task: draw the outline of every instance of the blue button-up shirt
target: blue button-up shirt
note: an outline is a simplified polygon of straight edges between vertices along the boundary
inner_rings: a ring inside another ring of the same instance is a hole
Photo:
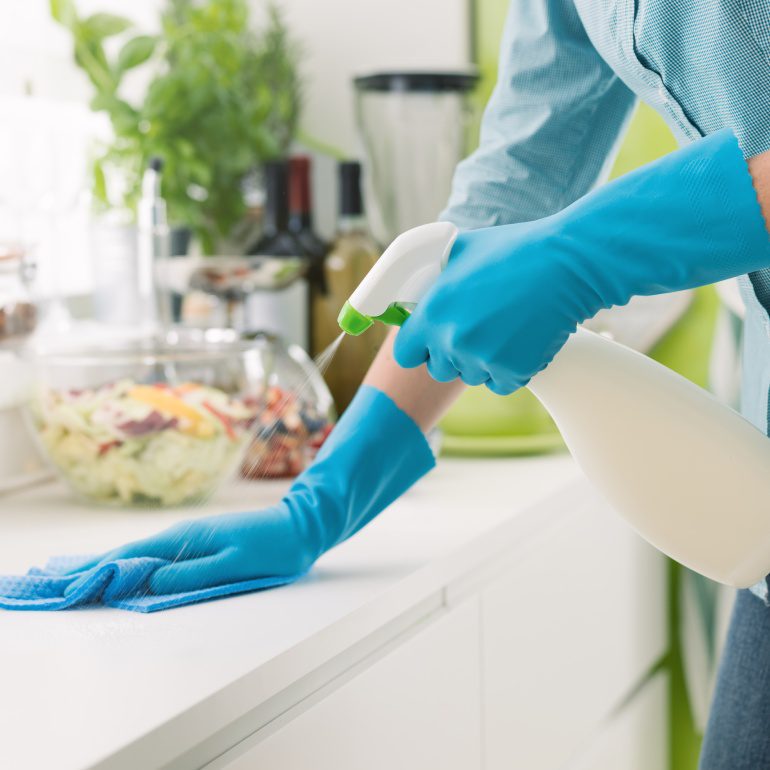
[[[557,212],[590,190],[604,175],[637,97],[660,113],[682,144],[729,126],[735,133],[747,158],[770,150],[770,0],[512,0],[502,41],[498,81],[484,115],[479,149],[457,167],[450,202],[442,216],[467,229],[536,219]],[[747,309],[743,381],[743,412],[754,424],[767,432],[770,371],[770,270],[739,278]]]

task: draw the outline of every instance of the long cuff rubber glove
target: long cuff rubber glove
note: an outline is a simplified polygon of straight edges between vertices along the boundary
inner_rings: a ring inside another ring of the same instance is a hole
[[[152,557],[174,561],[171,565],[161,567],[150,577],[149,590],[158,595],[186,592],[263,577],[290,576],[304,573],[322,553],[354,534],[403,493],[436,464],[423,432],[388,396],[373,387],[363,386],[321,449],[313,465],[301,474],[278,506],[256,512],[221,515],[183,522],[153,536],[118,548],[79,570],[127,558]],[[79,587],[77,582],[67,589],[67,594]]]
[[[452,250],[447,267],[397,335],[393,354],[401,367],[414,367],[426,362],[431,375],[440,382],[460,378],[469,385],[485,384],[494,392],[505,395],[523,386],[550,362],[576,327],[602,309],[625,304],[635,295],[649,295],[697,287],[770,266],[770,241],[749,172],[736,139],[729,130],[715,133],[592,192],[556,215],[534,222],[461,232]]]

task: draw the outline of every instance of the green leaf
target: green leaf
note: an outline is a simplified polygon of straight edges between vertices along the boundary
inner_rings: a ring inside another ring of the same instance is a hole
[[[103,165],[101,159],[96,159],[93,164],[93,191],[96,198],[99,202],[106,204],[108,203],[106,179]]]
[[[102,93],[95,95],[90,104],[93,111],[104,111],[108,113],[112,122],[117,137],[135,137],[139,130],[138,126],[140,119],[136,110],[129,104],[112,93]]]
[[[295,139],[306,148],[311,151],[339,161],[345,160],[348,156],[342,149],[333,145],[318,139],[307,132],[299,131]]]
[[[155,154],[165,156],[164,193],[172,220],[189,225],[198,235],[205,251],[213,250],[220,236],[228,233],[244,217],[242,178],[264,159],[283,153],[295,135],[302,102],[302,80],[299,68],[300,52],[279,13],[273,10],[267,21],[256,28],[248,22],[252,0],[165,0],[161,14],[161,32],[155,37],[129,32],[119,43],[114,56],[105,52],[105,38],[122,32],[129,27],[127,20],[104,13],[72,22],[76,59],[94,85],[92,107],[109,115],[114,136],[93,172],[95,198],[107,193],[104,175],[121,174],[120,204],[133,208],[140,194],[142,172],[147,159]],[[122,81],[132,69],[157,58],[159,66],[153,69],[145,94],[135,105],[120,97]],[[78,0],[49,0],[62,14]],[[207,194],[204,200],[189,195],[190,189],[203,188]]]
[[[91,35],[98,39],[102,39],[119,34],[129,29],[132,25],[131,21],[123,17],[112,14],[104,13],[95,13],[84,20],[83,24]]]
[[[100,42],[91,40],[85,36],[75,36],[74,59],[87,75],[98,92],[106,92],[111,93],[115,90],[116,84]],[[76,24],[76,28],[80,28],[81,24]]]
[[[121,73],[145,63],[154,53],[158,40],[156,37],[145,35],[140,35],[126,42],[121,49],[118,55],[117,64],[117,71]]]
[[[139,124],[140,120],[136,110],[128,104],[120,99],[116,99],[113,106],[110,110],[110,115],[116,134],[128,138],[135,138],[139,130]]]
[[[53,19],[64,26],[70,28],[72,27],[77,19],[73,0],[50,0],[50,12]]]

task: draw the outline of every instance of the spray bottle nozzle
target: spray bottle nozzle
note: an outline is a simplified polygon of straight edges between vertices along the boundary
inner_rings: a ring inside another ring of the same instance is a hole
[[[418,227],[401,234],[386,250],[345,304],[338,318],[339,325],[345,333],[356,336],[362,333],[376,321],[400,327],[409,316],[411,311],[438,277],[446,263],[453,243],[458,232],[455,226],[446,222],[437,222]]]
[[[348,300],[344,305],[340,312],[337,320],[340,327],[346,334],[353,336],[358,336],[371,326],[374,323],[372,318],[356,310]]]

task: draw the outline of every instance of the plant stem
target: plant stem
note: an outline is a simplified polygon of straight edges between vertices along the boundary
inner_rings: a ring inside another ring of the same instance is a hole
[[[299,131],[296,138],[297,142],[301,144],[309,150],[334,159],[340,161],[347,159],[348,155],[341,149],[316,138],[303,131]]]

